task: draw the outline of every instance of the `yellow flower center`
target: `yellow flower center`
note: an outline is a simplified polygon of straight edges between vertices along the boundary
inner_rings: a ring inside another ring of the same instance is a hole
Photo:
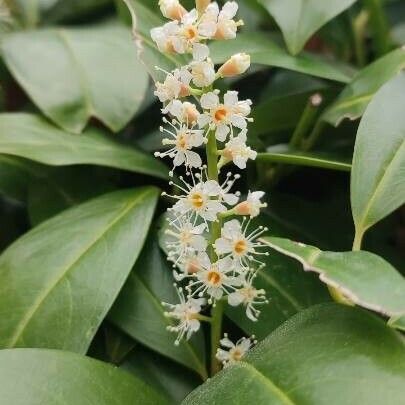
[[[190,195],[189,199],[194,209],[200,209],[203,207],[204,203],[204,199],[201,193],[199,192],[195,192]]]
[[[214,120],[218,123],[223,121],[226,120],[228,114],[228,110],[227,109],[225,106],[219,106],[219,107],[215,109],[213,114]]]
[[[177,140],[176,145],[177,143],[177,148],[183,150],[187,149],[187,138],[185,133],[180,133],[177,138]]]
[[[220,284],[221,282],[221,275],[216,267],[217,266],[213,266],[208,273],[207,278],[208,281],[211,285],[216,286]]]
[[[234,250],[237,255],[244,255],[246,252],[248,247],[246,241],[242,239],[243,240],[238,240],[234,245]]]
[[[236,348],[235,349],[231,349],[230,354],[233,360],[238,361],[240,361],[243,356],[243,353],[239,350],[241,349]]]
[[[197,28],[193,26],[192,25],[187,27],[184,30],[185,37],[189,40],[193,40],[197,37],[198,33]]]

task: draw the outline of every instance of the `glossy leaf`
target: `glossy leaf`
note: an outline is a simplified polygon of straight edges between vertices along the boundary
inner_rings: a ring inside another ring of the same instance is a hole
[[[199,334],[189,341],[183,340],[179,346],[174,345],[175,334],[166,330],[166,327],[172,323],[164,314],[165,310],[161,301],[178,304],[179,300],[173,286],[173,277],[170,265],[160,251],[155,230],[150,236],[141,255],[113,307],[110,313],[109,318],[113,323],[132,337],[146,346],[194,370],[205,378],[206,376],[203,340],[202,334]]]
[[[383,84],[389,80],[405,67],[405,48],[395,50],[374,62],[359,72],[353,79],[351,83],[347,85],[334,103],[326,109],[322,117],[326,121],[337,127],[344,118],[348,118],[354,120],[361,117],[370,101],[374,95]]]
[[[82,132],[91,117],[96,117],[112,130],[117,131],[123,128],[133,116],[141,104],[148,84],[147,74],[138,60],[127,28],[110,25],[92,28],[49,29],[11,34],[5,38],[1,45],[2,55],[8,68],[16,79],[43,113],[63,129],[76,133]]]
[[[293,151],[288,149],[288,145],[279,145],[267,149],[267,152],[258,154],[257,159],[258,162],[280,163],[301,166],[317,167],[327,169],[343,171],[351,171],[351,164],[349,160],[334,156],[325,152],[316,152],[318,151],[311,152]]]
[[[320,28],[329,21],[355,3],[357,0],[331,0],[327,1],[321,0],[258,0],[268,11],[276,21],[283,33],[285,41],[290,52],[294,55],[300,52],[310,37]]]
[[[0,347],[35,347],[56,348],[85,353],[95,333],[125,281],[141,249],[150,225],[158,195],[158,190],[149,187],[133,190],[126,190],[108,194],[75,207],[43,223],[26,234],[10,246],[0,257]]]
[[[351,198],[352,210],[357,236],[361,235],[369,228],[400,206],[405,202],[405,116],[403,107],[405,103],[405,73],[400,73],[397,77],[393,78],[378,91],[368,107],[362,119],[357,134],[353,160],[353,166],[351,182]]]
[[[405,280],[388,262],[376,255],[367,251],[347,252],[323,252],[318,248],[282,238],[266,237],[262,241],[280,253],[284,254],[297,260],[301,263],[305,271],[312,271],[318,273],[321,281],[336,289],[343,295],[356,304],[381,313],[388,316],[400,316],[405,315]]]
[[[119,405],[127,404],[140,405],[161,405],[169,403],[164,398],[143,382],[135,377],[108,364],[75,354],[61,351],[34,349],[13,349],[0,351],[0,384],[1,400],[4,404],[25,405],[47,405],[76,404]]]
[[[236,53],[248,51],[252,62],[261,65],[278,67],[319,77],[345,83],[351,82],[351,72],[347,72],[341,68],[328,62],[317,56],[310,54],[303,54],[299,56],[291,56],[282,48],[275,43],[268,34],[260,32],[253,33],[239,34],[237,39],[225,42],[213,42],[210,46],[211,57],[215,63],[221,63],[227,60],[231,56]]]
[[[405,376],[405,345],[400,335],[386,326],[374,316],[362,310],[331,304],[311,308],[294,316],[262,342],[239,362],[218,374],[195,391],[184,401],[182,405],[241,404],[274,405],[288,405],[301,404],[322,405],[363,404],[374,405],[402,403],[405,393],[404,382]]]
[[[167,169],[163,164],[153,157],[129,147],[125,147],[113,141],[99,130],[89,129],[83,135],[77,136],[61,130],[50,124],[44,119],[32,114],[20,113],[5,113],[0,115],[0,153],[8,154],[25,158],[49,165],[59,166],[64,165],[91,164],[116,168],[151,175],[162,178],[167,178]]]

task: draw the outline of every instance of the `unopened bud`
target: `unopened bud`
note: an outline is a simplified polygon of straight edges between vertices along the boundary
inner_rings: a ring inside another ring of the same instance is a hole
[[[252,211],[252,208],[250,203],[246,201],[244,201],[240,203],[234,208],[234,211],[237,215],[241,215],[246,216],[251,215]]]
[[[181,20],[181,19],[187,12],[185,8],[180,4],[178,0],[159,0],[159,3],[160,9],[164,17],[168,18],[172,20]]]
[[[245,73],[249,69],[250,65],[250,55],[243,53],[239,53],[234,55],[226,62],[219,68],[218,73],[223,77],[233,77]]]
[[[184,120],[191,124],[196,122],[199,115],[200,115],[195,105],[191,103],[187,102],[184,102],[183,106],[184,106]]]
[[[198,13],[202,14],[206,9],[210,3],[212,1],[210,0],[196,0],[196,6]]]
[[[179,95],[179,97],[183,98],[184,97],[190,96],[191,92],[190,86],[182,84],[181,87]]]

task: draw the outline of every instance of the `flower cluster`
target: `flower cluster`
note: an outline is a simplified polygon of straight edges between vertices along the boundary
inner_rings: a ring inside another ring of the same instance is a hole
[[[218,178],[219,170],[232,162],[240,169],[246,168],[247,161],[256,159],[257,153],[246,144],[252,104],[250,100],[240,100],[237,91],[228,91],[223,94],[215,88],[215,82],[221,78],[237,76],[247,71],[250,66],[250,56],[244,53],[235,54],[217,69],[210,57],[208,40],[230,40],[235,38],[242,21],[234,19],[239,8],[235,1],[227,1],[221,10],[217,3],[205,0],[196,0],[196,8],[188,12],[177,0],[159,0],[162,15],[171,20],[162,26],[151,29],[151,37],[161,52],[190,55],[188,64],[165,73],[165,80],[156,83],[155,94],[163,104],[162,111],[164,115],[162,128],[164,151],[156,152],[154,156],[172,159],[173,168],[169,174],[174,177],[174,170],[182,168],[185,176],[180,175],[169,184],[175,188],[173,195],[163,193],[175,201],[169,212],[165,235],[168,258],[173,264],[173,273],[180,302],[176,304],[163,303],[167,309],[166,316],[174,320],[169,330],[177,333],[176,345],[183,338],[189,339],[200,327],[200,322],[209,319],[204,314],[210,304],[214,308],[219,300],[226,302],[231,306],[243,306],[249,319],[256,322],[260,313],[259,306],[268,302],[264,290],[255,288],[253,284],[257,273],[264,264],[261,259],[266,253],[258,239],[267,229],[263,227],[251,227],[251,219],[257,216],[266,204],[262,202],[265,193],[258,191],[249,193],[242,202],[240,192],[232,192],[234,184],[240,176],[227,173],[221,183]],[[252,340],[244,338],[235,345],[226,337],[220,342],[229,352],[218,348],[217,358],[226,364],[238,359],[254,344]],[[206,163],[198,151],[206,146]]]

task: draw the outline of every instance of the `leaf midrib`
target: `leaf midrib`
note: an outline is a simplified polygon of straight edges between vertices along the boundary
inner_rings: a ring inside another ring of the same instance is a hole
[[[112,221],[108,223],[101,233],[97,235],[97,237],[93,239],[71,263],[67,265],[61,273],[50,283],[50,287],[44,290],[42,294],[40,294],[28,310],[17,326],[16,326],[14,334],[10,337],[9,342],[6,347],[13,348],[21,337],[28,325],[33,318],[35,314],[49,295],[63,278],[64,279],[68,273],[97,242],[117,223],[131,210],[145,198],[152,191],[145,191],[140,196],[138,193],[132,203],[127,203],[127,207]]]

